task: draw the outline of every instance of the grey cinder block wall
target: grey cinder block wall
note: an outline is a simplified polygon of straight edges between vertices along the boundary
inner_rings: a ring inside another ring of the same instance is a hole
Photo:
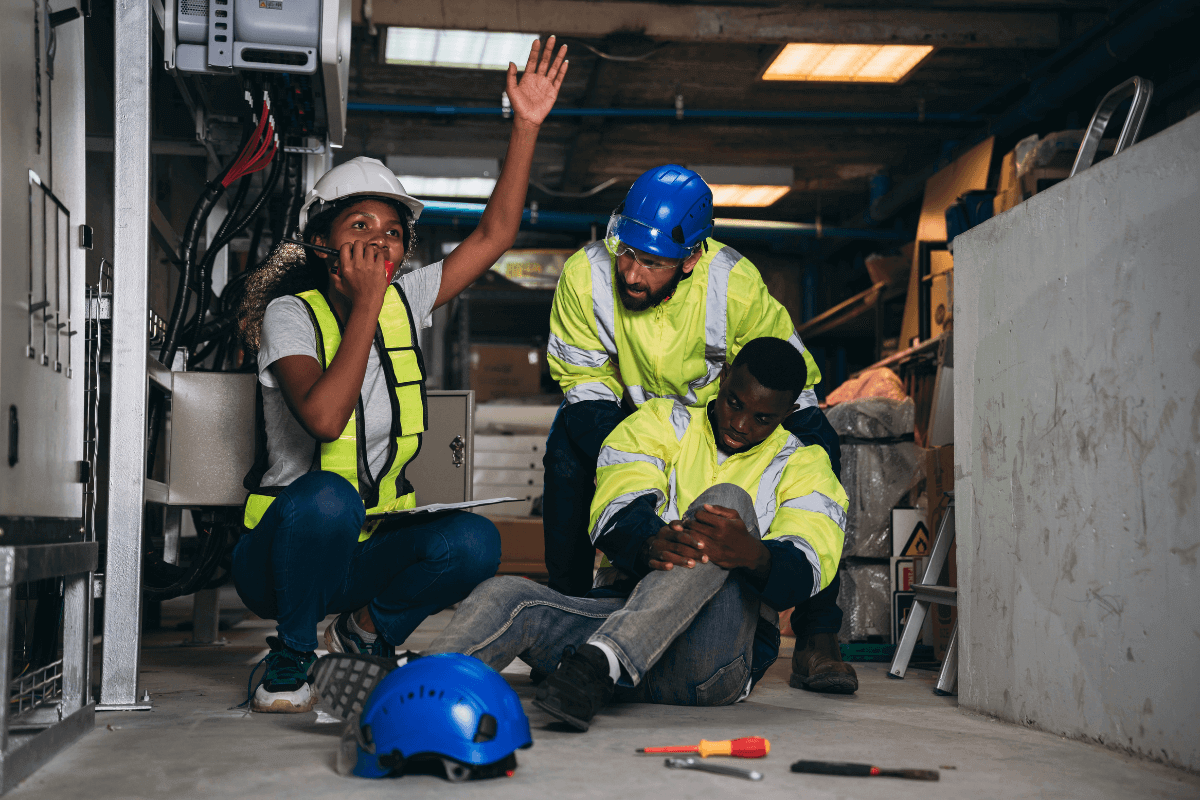
[[[960,705],[1065,735],[1092,739],[1196,770],[1200,764],[1200,576],[1200,499],[1197,495],[1197,465],[1200,460],[1200,119],[1199,113],[972,230],[955,240],[955,459],[960,582]]]

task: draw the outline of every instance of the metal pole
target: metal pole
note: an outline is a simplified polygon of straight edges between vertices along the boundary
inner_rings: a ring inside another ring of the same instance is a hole
[[[108,531],[102,661],[101,707],[129,707],[137,704],[140,639],[141,583],[141,556],[146,465],[148,318],[150,144],[151,130],[151,5],[143,0],[115,0],[114,246],[114,278],[112,334],[112,410],[110,429]]]
[[[92,572],[66,576],[64,588],[63,677],[62,717],[68,716],[91,702],[90,664],[92,647],[92,626],[93,588]]]

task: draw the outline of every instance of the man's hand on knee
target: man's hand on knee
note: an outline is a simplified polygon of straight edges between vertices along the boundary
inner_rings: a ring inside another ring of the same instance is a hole
[[[698,537],[686,530],[683,522],[675,521],[661,528],[655,536],[648,539],[643,547],[643,555],[649,567],[654,570],[670,570],[677,566],[692,568],[709,560],[707,555],[703,552],[704,546]]]
[[[689,535],[697,543],[695,547],[705,553],[708,560],[723,568],[731,570],[740,568],[748,570],[753,574],[765,576],[770,570],[770,552],[760,540],[750,534],[736,510],[718,506],[706,504],[696,514],[694,519],[683,522],[684,535]]]

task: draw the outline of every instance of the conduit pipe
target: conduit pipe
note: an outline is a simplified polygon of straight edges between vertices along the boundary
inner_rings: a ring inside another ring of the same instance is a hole
[[[565,117],[654,118],[679,119],[744,119],[798,121],[896,121],[967,123],[981,122],[984,118],[978,115],[954,112],[836,111],[758,109],[599,108],[558,107],[550,110],[550,116]],[[512,113],[500,106],[459,106],[350,102],[346,107],[351,111],[437,116],[504,116]]]
[[[776,242],[796,237],[831,238],[850,238],[887,241],[909,241],[914,237],[911,230],[885,229],[862,229],[823,226],[819,223],[810,223],[716,218],[714,236],[741,240]],[[609,221],[609,214],[537,210],[536,219],[529,209],[524,209],[522,223],[532,229],[587,232],[595,226],[597,230],[604,230]],[[420,220],[420,224],[451,224],[476,222],[482,215],[485,205],[481,203],[438,201],[426,201]]]

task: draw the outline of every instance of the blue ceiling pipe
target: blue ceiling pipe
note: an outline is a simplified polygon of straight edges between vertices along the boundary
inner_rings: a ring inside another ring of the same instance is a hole
[[[823,226],[817,223],[808,223],[716,218],[716,237],[742,241],[756,241],[777,244],[798,238],[847,238],[884,241],[911,241],[915,235],[911,230],[889,229],[861,229]],[[605,230],[609,220],[609,214],[538,210],[536,220],[528,207],[523,211],[522,226],[527,229],[591,233],[593,225],[599,233]],[[482,215],[485,205],[481,203],[438,201],[426,201],[419,222],[430,225],[475,224]]]
[[[582,108],[560,107],[550,110],[550,116],[574,117],[651,118],[682,119],[745,119],[799,121],[896,121],[967,123],[981,122],[985,119],[979,115],[952,112],[842,111],[723,109],[608,108]],[[460,106],[351,102],[346,107],[351,111],[440,116],[502,116],[506,111],[499,106]]]

